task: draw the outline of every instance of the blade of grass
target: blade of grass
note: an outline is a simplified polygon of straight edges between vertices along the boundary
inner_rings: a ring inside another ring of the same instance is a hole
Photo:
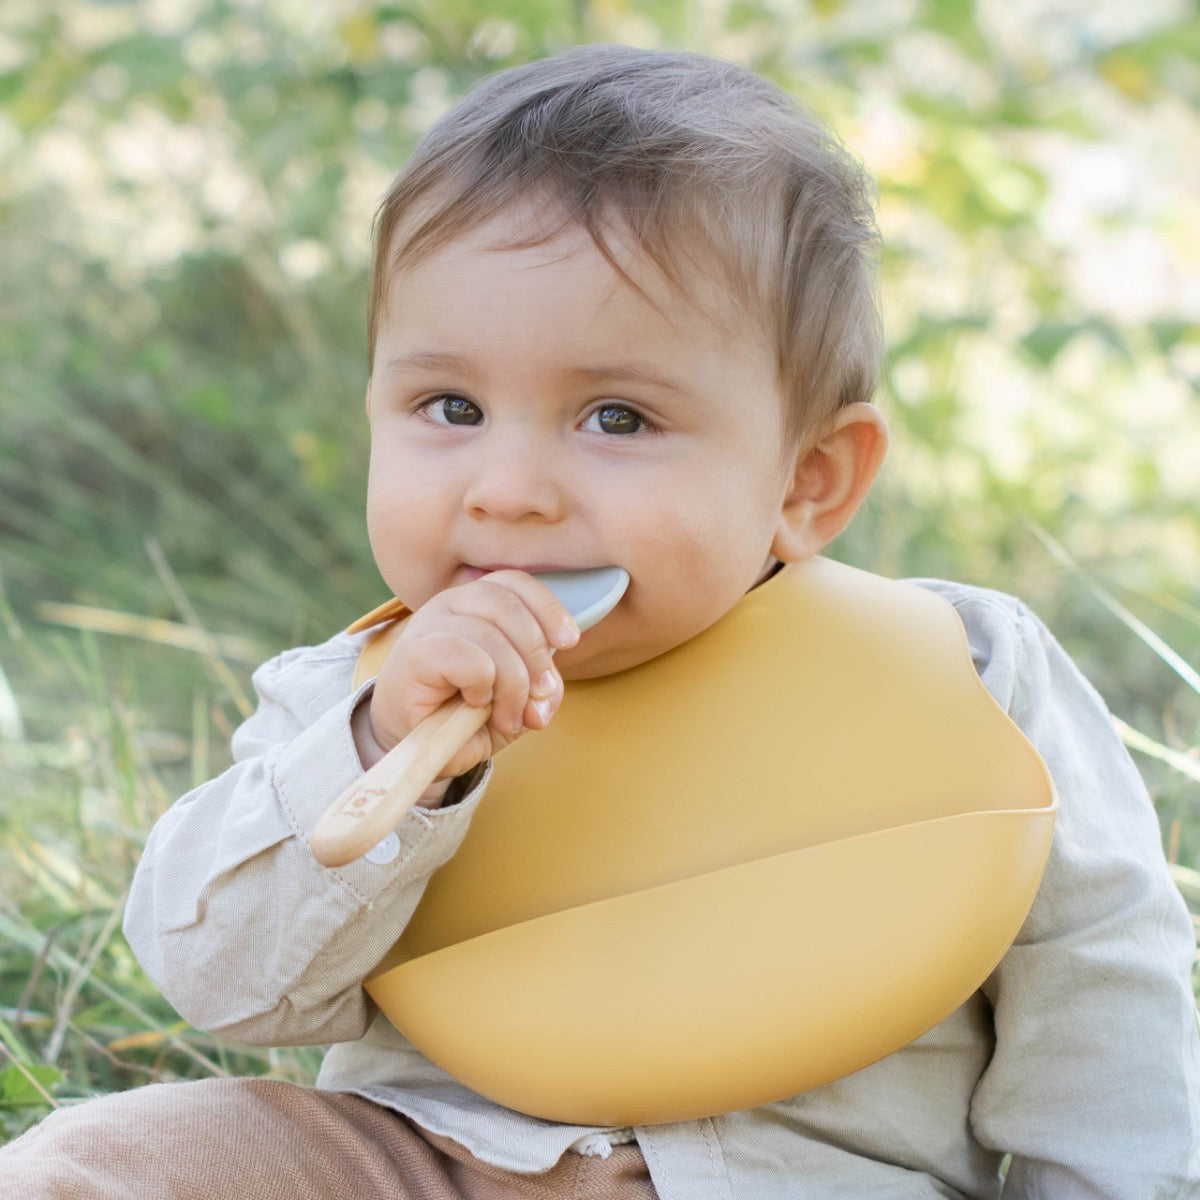
[[[1181,617],[1196,625],[1200,625],[1200,609],[1176,597],[1160,593],[1155,593],[1145,597],[1150,601],[1172,613]]]
[[[261,662],[264,657],[263,649],[248,639],[233,635],[203,634],[190,625],[108,609],[42,600],[35,605],[35,613],[41,620],[70,628],[83,629],[133,638],[200,654],[216,653],[223,658],[253,664]]]
[[[1130,726],[1119,718],[1114,717],[1113,721],[1124,743],[1130,748],[1167,764],[1182,774],[1195,781],[1200,783],[1200,761],[1185,753],[1168,747]]]
[[[107,1045],[89,1031],[73,1021],[70,1027],[72,1032],[95,1053],[120,1071],[138,1075],[149,1080],[155,1080],[161,1076],[158,1067],[144,1065],[133,1060],[122,1058],[114,1049],[116,1042],[111,1042]],[[185,1027],[181,1022],[181,1028]]]
[[[120,1037],[108,1043],[107,1049],[115,1053],[137,1049],[158,1048],[166,1044],[168,1033],[157,1029],[138,1032]],[[174,1027],[175,1033],[186,1028],[186,1024],[181,1022]]]
[[[1169,868],[1176,885],[1185,898],[1193,901],[1200,902],[1200,872],[1177,863],[1170,863]]]
[[[25,740],[25,729],[17,699],[2,665],[0,663],[0,739],[12,742],[21,742]]]
[[[60,911],[71,912],[77,909],[80,878],[77,864],[69,863],[75,872],[75,878],[65,877],[63,873],[69,862],[60,852],[28,838],[20,840],[14,835],[7,835],[0,842],[13,864],[29,881],[38,896],[48,900]]]
[[[192,699],[192,736],[190,741],[191,751],[191,779],[193,788],[200,786],[208,776],[209,752],[209,720],[208,707],[205,696],[195,692]]]
[[[29,974],[19,999],[14,1018],[17,1024],[24,1024],[25,1014],[29,1008],[35,995],[49,954],[63,928],[61,923],[50,927],[45,936],[42,946],[35,957],[33,967]]]
[[[152,538],[146,541],[146,550],[158,576],[190,628],[194,631],[205,647],[201,655],[217,682],[223,686],[245,719],[253,713],[253,705],[224,660],[218,652],[211,633],[206,629],[178,582],[157,541]]]
[[[119,901],[114,905],[84,958],[69,978],[59,1003],[55,1026],[43,1050],[43,1057],[47,1063],[56,1065],[76,1001],[84,983],[93,977],[96,964],[119,925],[126,898],[123,894]]]
[[[1091,594],[1196,692],[1200,695],[1200,673],[1092,577],[1049,532],[1035,522],[1027,520],[1028,527],[1054,558],[1077,578]]]
[[[133,1001],[121,990],[106,983],[101,976],[93,973],[86,977],[87,985],[115,1004],[146,1028],[163,1032],[165,1041],[175,1049],[189,1057],[213,1075],[222,1077],[228,1074],[217,1062],[197,1050],[186,1040],[160,1025],[149,1012]],[[10,906],[4,897],[4,908],[9,910],[10,916],[0,912],[0,937],[6,937],[36,954],[44,940],[43,934],[18,916],[13,920]],[[70,973],[80,971],[80,961],[60,947],[54,947],[47,956],[49,964]]]

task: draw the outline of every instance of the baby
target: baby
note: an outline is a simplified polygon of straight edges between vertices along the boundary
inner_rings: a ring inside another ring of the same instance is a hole
[[[356,632],[282,654],[255,673],[260,709],[235,735],[231,770],[182,798],[155,826],[131,891],[125,930],[141,962],[182,1015],[199,1027],[251,1043],[331,1045],[315,1089],[262,1078],[151,1086],[58,1112],[0,1154],[0,1182],[20,1196],[561,1197],[782,1200],[793,1197],[1179,1197],[1200,1194],[1200,1060],[1188,970],[1195,947],[1189,919],[1165,869],[1154,813],[1101,703],[1044,628],[1013,599],[959,584],[921,581],[957,612],[982,683],[1039,752],[1060,804],[1043,884],[1015,943],[975,993],[920,1038],[831,1082],[747,1108],[621,1128],[528,1115],[477,1094],[427,1058],[383,1018],[361,986],[408,926],[432,874],[454,857],[511,745],[551,727],[570,681],[606,678],[650,662],[716,628],[753,588],[819,556],[859,508],[885,455],[886,425],[871,401],[882,351],[871,273],[876,239],[867,178],[836,141],[773,86],[730,64],[688,55],[592,45],[488,79],[429,133],[382,202],[370,301],[370,542],[385,584],[410,613],[371,680],[351,684],[367,636]],[[314,861],[306,837],[328,805],[429,714],[455,696],[492,713],[393,833],[363,859],[333,871]],[[584,635],[536,572],[621,565],[631,581],[615,611]],[[738,822],[754,823],[758,798],[729,795]],[[595,1039],[619,1043],[625,1029],[596,1027]],[[793,929],[815,914],[787,913]]]

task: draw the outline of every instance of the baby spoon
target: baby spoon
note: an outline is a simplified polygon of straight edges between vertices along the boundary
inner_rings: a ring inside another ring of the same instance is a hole
[[[310,833],[310,847],[317,861],[327,867],[340,866],[359,858],[386,836],[412,808],[451,758],[488,720],[492,706],[471,706],[460,698],[448,701],[422,721],[355,782],[326,811]],[[629,584],[629,574],[620,567],[606,567],[587,570],[537,573],[536,577],[552,591],[583,633],[614,609]]]

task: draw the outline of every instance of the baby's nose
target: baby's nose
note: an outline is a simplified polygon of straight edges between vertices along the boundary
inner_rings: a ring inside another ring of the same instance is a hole
[[[533,518],[549,521],[560,520],[566,506],[559,471],[561,460],[552,446],[540,444],[533,438],[498,438],[481,447],[480,458],[464,492],[463,508],[471,516],[512,522]]]

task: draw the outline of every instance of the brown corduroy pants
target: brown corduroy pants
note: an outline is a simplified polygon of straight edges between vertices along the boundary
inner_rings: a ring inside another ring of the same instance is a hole
[[[402,1116],[362,1098],[267,1079],[214,1079],[188,1083],[151,1085],[61,1110],[0,1151],[0,1196],[32,1200],[220,1200],[245,1196],[260,1200],[608,1200],[655,1200],[656,1194],[637,1145],[618,1145],[607,1159],[567,1154],[548,1172],[536,1175],[515,1173],[483,1163],[450,1139],[426,1133]]]

